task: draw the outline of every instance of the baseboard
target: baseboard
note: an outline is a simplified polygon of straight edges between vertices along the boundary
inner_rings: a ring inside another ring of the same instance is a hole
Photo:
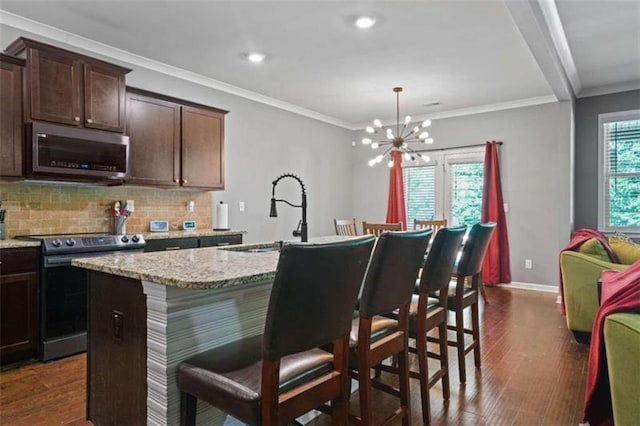
[[[554,293],[558,294],[558,288],[557,286],[538,284],[534,283],[518,282],[513,281],[513,282],[506,284],[499,284],[495,286],[499,287],[525,290],[545,292]]]

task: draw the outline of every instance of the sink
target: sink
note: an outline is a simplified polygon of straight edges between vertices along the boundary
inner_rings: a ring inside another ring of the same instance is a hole
[[[267,243],[251,244],[223,247],[217,248],[220,250],[240,252],[251,253],[260,253],[275,252],[279,252],[282,246],[282,242],[277,241],[273,243]]]

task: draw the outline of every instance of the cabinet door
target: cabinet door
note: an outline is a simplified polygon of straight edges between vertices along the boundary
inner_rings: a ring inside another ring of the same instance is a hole
[[[0,62],[0,113],[0,175],[5,176],[22,176],[23,172],[22,167],[22,139],[23,135],[22,114],[22,67],[15,64],[4,62]]]
[[[130,139],[130,182],[158,185],[179,185],[180,132],[180,105],[145,96],[128,93],[127,98],[127,117],[126,132]]]
[[[199,238],[199,243],[198,247],[205,247],[224,246],[229,245],[242,244],[242,235],[229,235],[225,236],[207,236]]]
[[[84,63],[84,108],[85,116],[84,127],[119,132],[124,132],[125,112],[125,75],[117,68],[99,64]]]
[[[37,321],[38,315],[37,311],[38,273],[21,273],[0,276],[0,362],[4,364],[22,359],[33,358],[37,353]]]
[[[196,248],[198,247],[198,237],[186,237],[184,238],[154,239],[150,239],[146,240],[144,252],[167,251]]]
[[[65,124],[81,125],[81,97],[82,63],[76,56],[62,52],[33,49],[29,49],[30,54],[29,65],[31,119],[42,120]]]
[[[186,187],[195,187],[211,189],[224,189],[224,115],[218,112],[192,107],[183,106],[182,111],[182,153],[181,157],[182,185]]]

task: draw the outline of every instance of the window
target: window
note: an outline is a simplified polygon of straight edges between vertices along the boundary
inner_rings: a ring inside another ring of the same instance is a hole
[[[483,149],[476,148],[439,152],[431,154],[432,161],[426,165],[406,166],[403,169],[405,200],[407,213],[408,228],[413,228],[414,219],[425,220],[447,218],[449,226],[470,225],[480,221],[484,165],[483,163],[484,153]]]
[[[598,221],[599,229],[605,231],[613,231],[640,232],[640,110],[599,115],[599,208]]]

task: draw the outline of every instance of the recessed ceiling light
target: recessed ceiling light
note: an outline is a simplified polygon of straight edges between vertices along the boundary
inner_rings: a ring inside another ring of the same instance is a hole
[[[355,19],[355,26],[361,29],[366,29],[370,28],[375,24],[376,20],[377,19],[367,16],[361,16]]]
[[[247,58],[248,60],[253,63],[260,63],[265,59],[265,55],[261,53],[255,52],[247,54]]]

